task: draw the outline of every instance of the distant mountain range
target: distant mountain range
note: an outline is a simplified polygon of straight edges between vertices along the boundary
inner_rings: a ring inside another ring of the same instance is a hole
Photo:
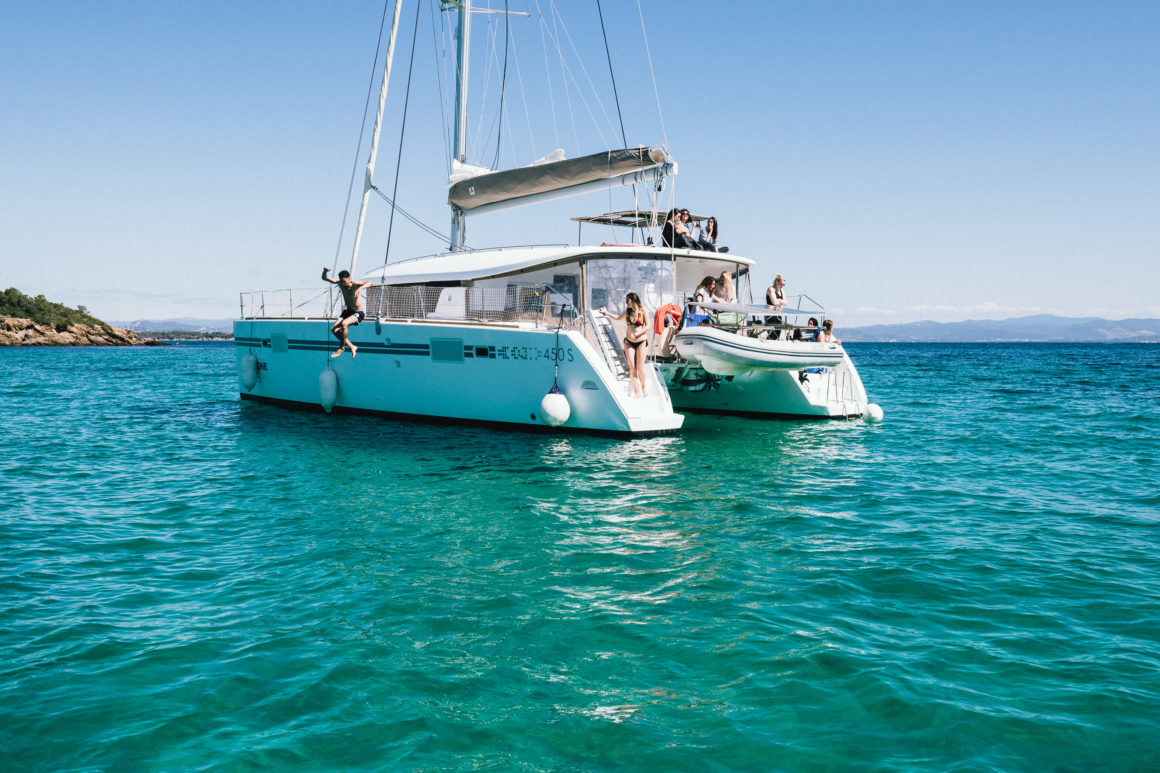
[[[175,318],[177,319],[153,320],[142,319],[131,321],[115,321],[110,323],[128,330],[139,332],[200,332],[204,333],[217,332],[233,333],[233,319],[219,319]]]
[[[1049,342],[1160,343],[1160,319],[1137,319],[1109,320],[1098,318],[1076,318],[1051,315],[1036,315],[1002,320],[975,320],[947,323],[928,321],[840,328],[836,331],[840,340],[852,342]],[[160,320],[113,321],[113,325],[137,332],[233,332],[233,319],[219,319],[177,318]]]
[[[1098,318],[1076,318],[1051,315],[1035,315],[1001,320],[975,320],[947,323],[928,321],[899,324],[887,324],[845,328],[834,331],[841,340],[851,342],[1051,342],[1160,343],[1160,319],[1137,319],[1109,320]]]

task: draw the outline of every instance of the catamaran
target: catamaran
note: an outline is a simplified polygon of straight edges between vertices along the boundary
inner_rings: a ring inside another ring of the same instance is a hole
[[[679,430],[685,418],[673,408],[731,413],[834,418],[865,415],[869,404],[854,366],[839,345],[817,345],[792,340],[793,325],[768,326],[759,320],[766,307],[712,307],[689,301],[700,278],[730,269],[746,290],[753,261],[736,255],[654,246],[658,211],[633,211],[648,224],[633,231],[641,243],[466,249],[467,217],[586,191],[633,185],[659,195],[678,168],[665,147],[630,147],[566,159],[560,150],[530,165],[499,171],[468,164],[466,149],[467,89],[472,1],[443,2],[457,11],[456,104],[450,184],[451,232],[448,252],[387,263],[366,273],[365,321],[348,329],[359,356],[331,358],[336,342],[329,329],[339,300],[332,284],[323,291],[274,291],[242,293],[240,318],[234,324],[241,398],[296,407],[526,428],[636,435],[666,434]],[[649,309],[678,308],[668,327],[658,325],[641,397],[634,396],[623,346],[624,326],[598,310],[623,311],[627,292],[637,292]],[[353,277],[370,196],[401,3],[396,1],[350,267]]]

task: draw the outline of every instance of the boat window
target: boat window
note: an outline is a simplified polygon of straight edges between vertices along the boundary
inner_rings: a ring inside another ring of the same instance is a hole
[[[604,307],[616,314],[623,313],[625,296],[629,292],[636,292],[647,309],[655,309],[672,299],[673,285],[672,263],[668,260],[646,259],[609,259],[597,258],[587,260],[588,309],[595,309]]]
[[[487,304],[498,305],[502,297],[505,311],[533,312],[539,309],[541,297],[536,288],[548,285],[554,290],[552,297],[553,302],[575,307],[579,299],[579,262],[522,272],[507,276],[477,280],[472,283],[470,296],[477,309],[483,298],[487,298]]]

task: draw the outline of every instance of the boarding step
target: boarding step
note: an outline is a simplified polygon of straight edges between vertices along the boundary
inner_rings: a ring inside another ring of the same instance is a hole
[[[606,316],[589,310],[587,315],[596,341],[606,363],[619,381],[627,381],[629,377],[629,367],[620,341],[617,336],[612,320]]]

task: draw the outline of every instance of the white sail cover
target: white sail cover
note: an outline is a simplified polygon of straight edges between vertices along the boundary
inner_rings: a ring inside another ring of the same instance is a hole
[[[487,205],[569,188],[661,166],[667,160],[664,151],[658,148],[643,147],[616,150],[570,159],[535,164],[514,169],[476,175],[453,183],[449,188],[448,203],[463,210],[470,210]]]

